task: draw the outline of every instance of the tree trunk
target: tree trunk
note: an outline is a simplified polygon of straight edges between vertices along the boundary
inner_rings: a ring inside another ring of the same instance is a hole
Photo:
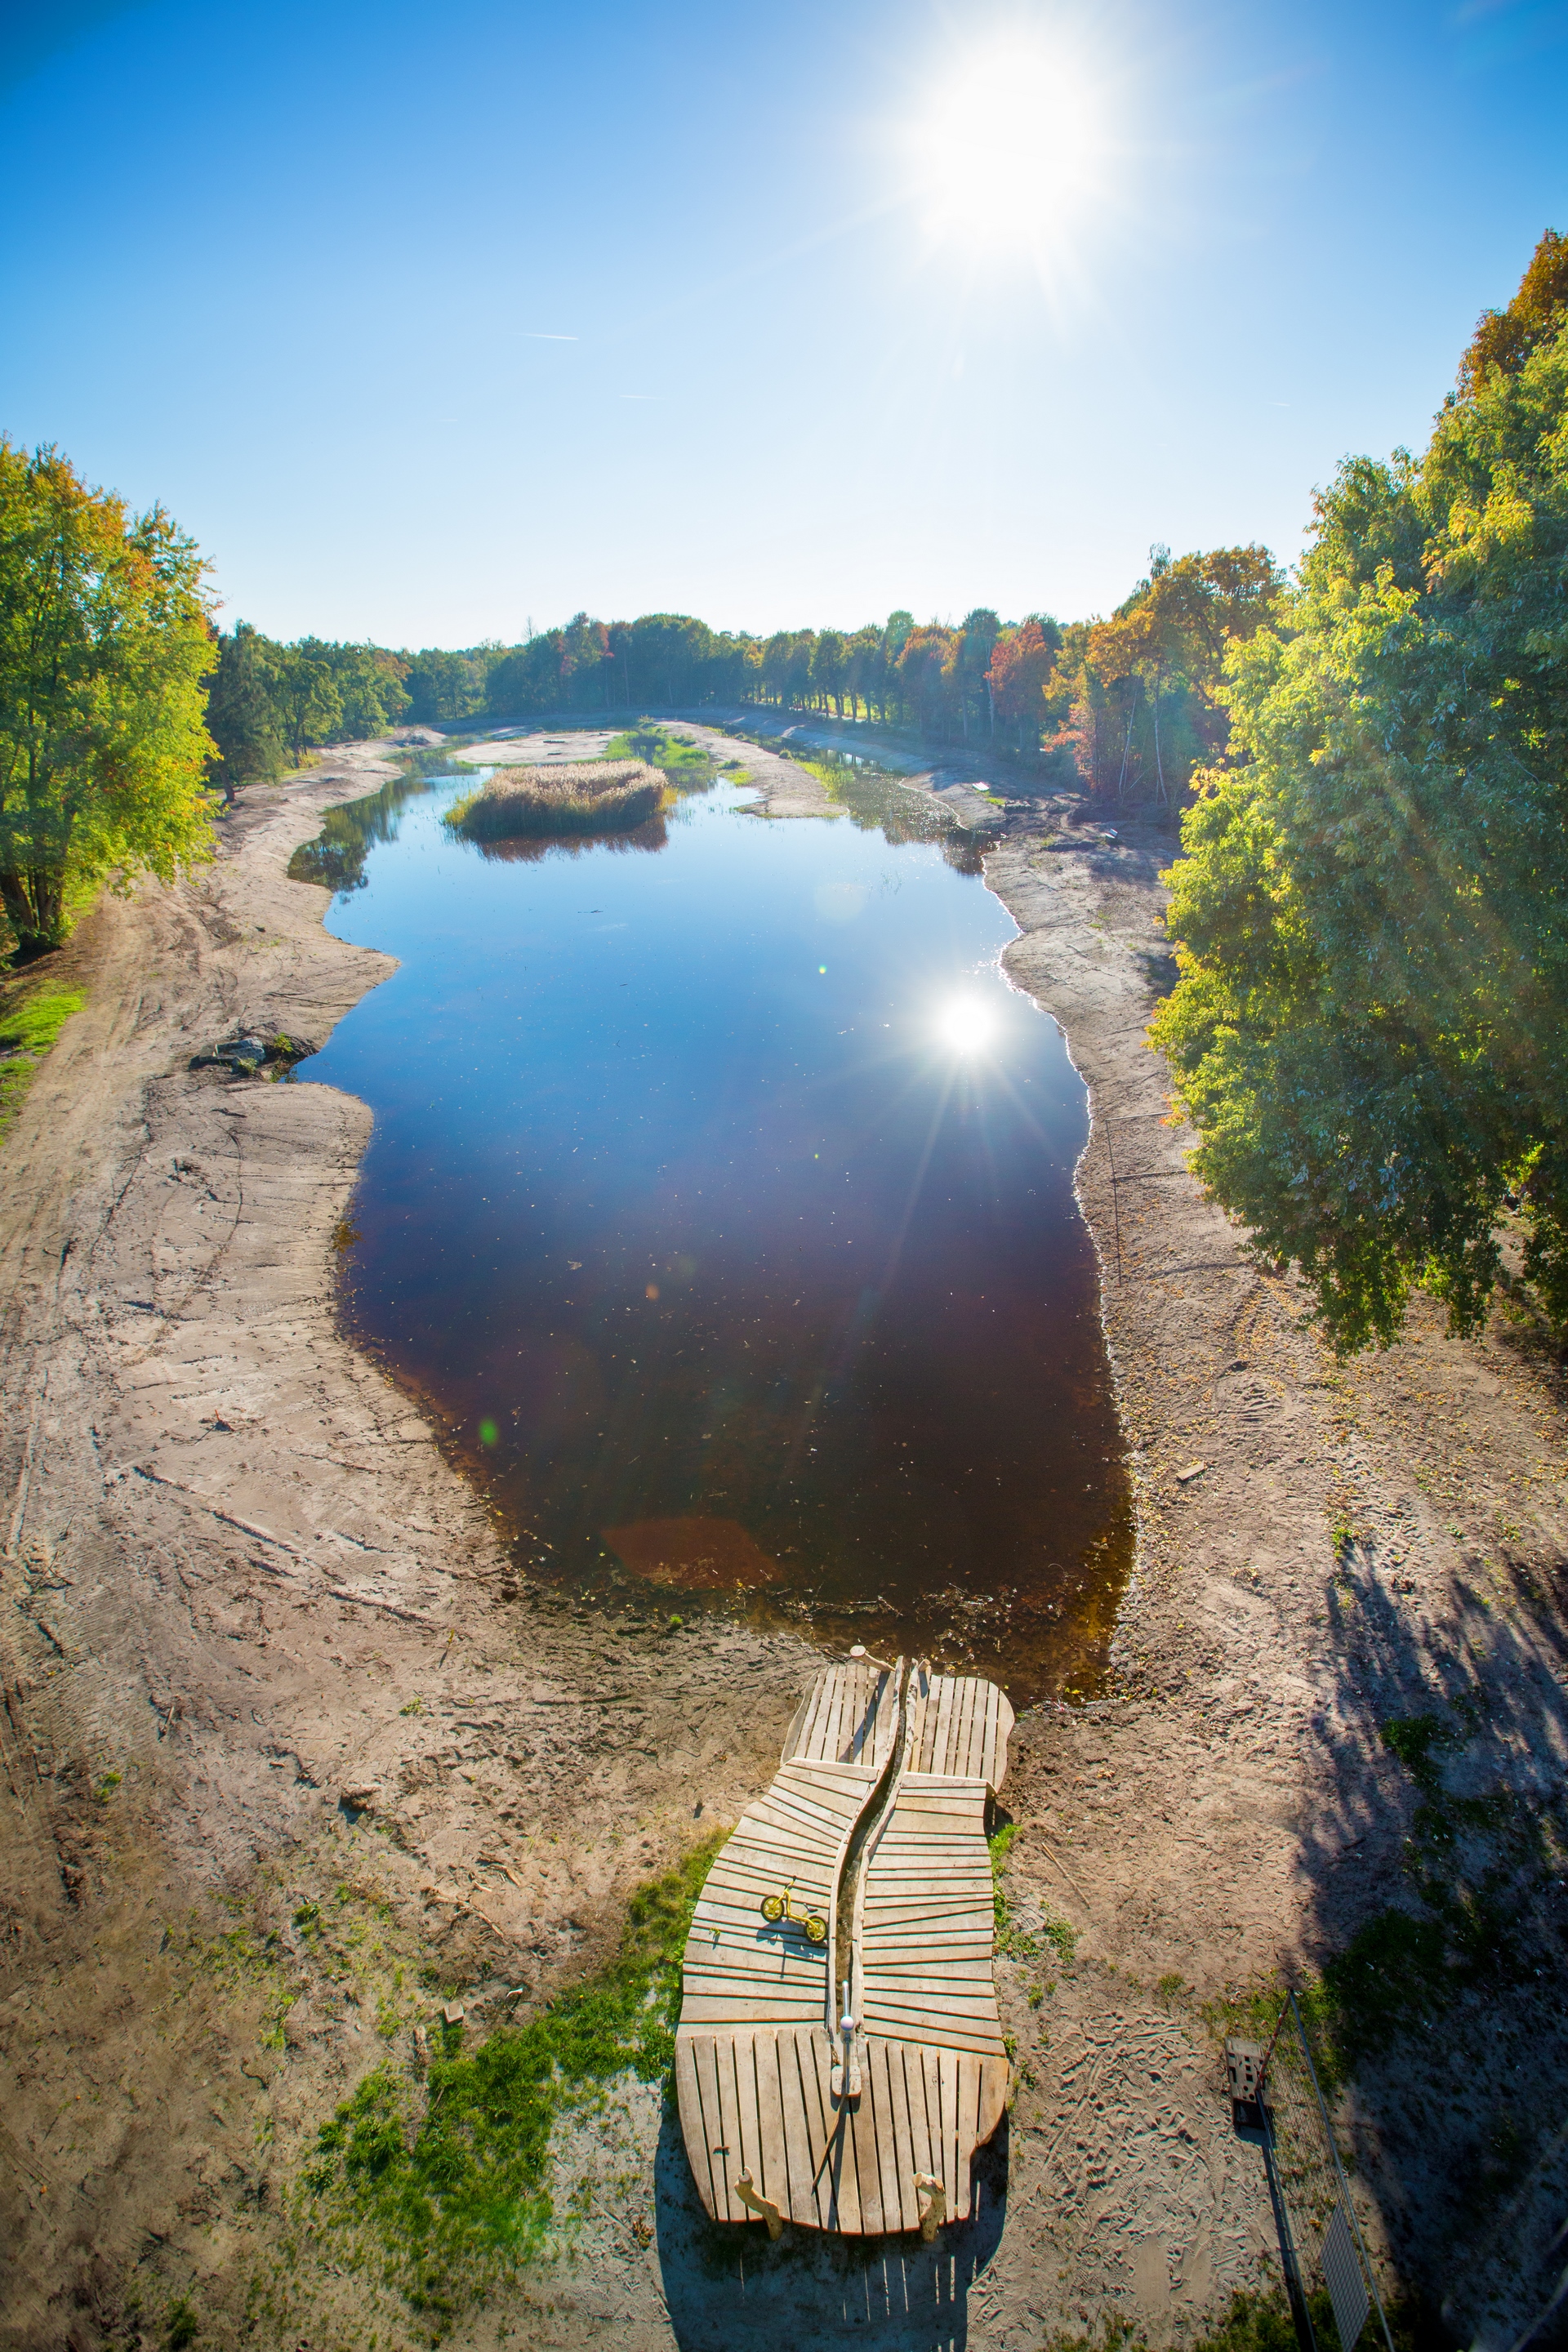
[[[1131,740],[1136,709],[1135,701],[1130,698],[1128,718],[1123,751],[1118,786],[1118,803],[1124,802],[1127,770],[1130,754]]]
[[[1156,676],[1153,703],[1153,722],[1159,801],[1161,804],[1169,807],[1169,799],[1163,776],[1160,733],[1160,683]]]
[[[0,901],[23,951],[36,951],[59,945],[64,936],[63,898],[64,872],[34,865],[25,869],[17,867],[0,868]]]

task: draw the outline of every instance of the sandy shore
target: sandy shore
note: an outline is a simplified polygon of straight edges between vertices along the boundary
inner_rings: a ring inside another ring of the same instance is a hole
[[[327,1089],[189,1070],[190,1057],[240,1024],[317,1042],[391,965],[322,931],[327,896],[283,874],[324,808],[383,780],[375,747],[353,747],[227,817],[219,863],[191,886],[104,902],[61,958],[88,991],[6,1144],[3,1634],[6,1942],[0,1991],[0,2219],[15,2259],[0,2346],[91,2346],[188,2290],[211,2343],[323,2340],[355,2311],[401,2343],[399,2315],[362,2280],[304,2281],[289,2334],[245,2334],[247,2283],[277,2260],[284,2189],[331,2103],[406,2033],[419,1968],[462,1986],[479,2021],[509,2013],[599,1952],[630,1887],[764,1786],[813,1654],[790,1637],[598,1619],[516,1580],[482,1498],[445,1462],[426,1417],[336,1331],[332,1247],[370,1125],[365,1107]],[[1023,2083],[979,2221],[937,2261],[903,2249],[870,2263],[818,2248],[749,2255],[743,2290],[710,2276],[656,2105],[628,2099],[609,2141],[562,2152],[605,2189],[577,2236],[574,2267],[540,2273],[457,2340],[681,2347],[797,2343],[802,2327],[888,2344],[1021,2346],[1117,2312],[1166,2340],[1255,2279],[1273,2241],[1257,2151],[1233,2137],[1204,2006],[1250,1979],[1318,1961],[1397,1894],[1416,1794],[1378,1727],[1455,1697],[1470,1707],[1453,1772],[1525,1808],[1560,1799],[1568,1736],[1561,1624],[1564,1434],[1561,1377],[1520,1324],[1450,1343],[1425,1308],[1402,1349],[1341,1374],[1190,1181],[1142,1024],[1163,972],[1157,839],[1060,853],[1016,823],[985,868],[1020,928],[1008,969],[1061,1022],[1095,1106],[1079,1189],[1105,1266],[1105,1318],[1140,1487],[1141,1546],[1101,1700],[1024,1718],[1012,1784],[1015,1907],[1070,1919],[1079,1954],[1034,2008],[1038,1966],[1000,1970]],[[1553,2288],[1546,2251],[1568,2191],[1557,2113],[1568,2052],[1532,1977],[1515,1969],[1363,2072],[1346,2113],[1368,2230],[1475,2342],[1506,2347]],[[313,1904],[363,1927],[384,1991],[348,2000],[297,1923]],[[746,747],[743,761],[773,816],[821,813],[821,788],[784,757]]]

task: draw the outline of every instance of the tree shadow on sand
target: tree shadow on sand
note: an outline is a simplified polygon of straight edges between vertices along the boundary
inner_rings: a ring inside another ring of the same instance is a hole
[[[656,2230],[662,2287],[676,2343],[685,2352],[798,2352],[802,2345],[853,2339],[897,2352],[960,2352],[969,2342],[969,2299],[995,2254],[1005,2224],[1008,2163],[1008,2118],[974,2158],[973,2210],[968,2221],[943,2228],[929,2248],[917,2234],[847,2240],[790,2226],[774,2244],[762,2224],[721,2225],[709,2221],[696,2192],[674,2103],[667,2102],[655,2164]]]
[[[1510,2345],[1545,2323],[1568,2257],[1568,2028],[1560,1997],[1568,1921],[1568,1648],[1565,1564],[1510,1555],[1469,1558],[1442,1610],[1422,1611],[1399,1567],[1399,1542],[1361,1538],[1344,1545],[1328,1592],[1329,1635],[1339,1667],[1332,1698],[1313,1712],[1300,1866],[1310,1886],[1309,1937],[1324,1982],[1315,2000],[1327,2068],[1344,2081],[1338,2125],[1378,2206],[1400,2271],[1464,2340]]]

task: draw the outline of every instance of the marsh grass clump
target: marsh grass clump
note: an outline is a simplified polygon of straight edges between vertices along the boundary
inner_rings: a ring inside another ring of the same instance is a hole
[[[551,2135],[558,2118],[590,2106],[618,2076],[659,2081],[671,2068],[679,2004],[681,1956],[697,1897],[725,1832],[719,1832],[632,1898],[618,1949],[608,1964],[520,2025],[502,2027],[469,2053],[461,2026],[442,2028],[440,2054],[432,2049],[425,2094],[390,2061],[372,2071],[321,2129],[300,2188],[302,2215],[319,2241],[347,2231],[359,2253],[377,2259],[389,2283],[441,2330],[507,2272],[542,2252],[553,2212],[546,2180]]]
[[[538,835],[585,834],[626,830],[656,815],[664,800],[665,775],[640,758],[575,762],[500,771],[478,791],[458,801],[447,814],[447,825],[468,839],[485,841]]]

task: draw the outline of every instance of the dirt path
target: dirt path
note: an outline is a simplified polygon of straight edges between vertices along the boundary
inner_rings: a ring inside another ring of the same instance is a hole
[[[331,1270],[370,1115],[331,1089],[189,1071],[190,1056],[240,1024],[316,1042],[391,966],[324,934],[325,894],[285,880],[286,858],[331,803],[374,788],[385,767],[359,746],[231,816],[219,864],[195,886],[105,902],[66,954],[90,997],[46,1066],[5,1151],[3,1601],[5,1941],[0,1988],[0,2224],[13,2259],[0,2346],[96,2347],[190,2293],[208,2343],[418,2339],[362,2276],[314,2280],[244,2317],[252,2280],[278,2276],[290,2180],[331,2105],[455,1985],[482,2026],[600,1951],[630,1888],[764,1787],[813,1654],[791,1639],[587,1615],[516,1580],[483,1501],[445,1462],[426,1418],[336,1333]],[[986,874],[1021,925],[1008,967],[1062,1023],[1096,1109],[1079,1187],[1105,1265],[1105,1311],[1141,1491],[1141,1552],[1100,1698],[1023,1718],[1011,1785],[1013,1953],[999,1971],[1022,2088],[971,2224],[936,2249],[767,2246],[760,2230],[716,2263],[658,2097],[631,2091],[556,2151],[583,2211],[570,2263],[539,2271],[457,2340],[728,2348],[740,2341],[1026,2346],[1119,2312],[1163,2341],[1255,2280],[1272,2242],[1257,2152],[1233,2137],[1203,2003],[1342,1948],[1358,1924],[1408,1894],[1417,1791],[1379,1727],[1436,1710],[1467,1854],[1510,1867],[1518,1948],[1361,2073],[1347,2110],[1368,2223],[1471,2339],[1504,2351],[1556,2284],[1548,2249],[1568,2203],[1559,2114],[1568,2057],[1542,1968],[1563,1890],[1523,1832],[1560,1801],[1567,1742],[1562,1379],[1518,1324],[1461,1347],[1423,1310],[1401,1349],[1339,1374],[1190,1182],[1142,1028],[1163,968],[1156,840],[1056,851],[1026,827],[989,855]],[[771,751],[745,758],[778,815],[822,809],[815,781]]]

